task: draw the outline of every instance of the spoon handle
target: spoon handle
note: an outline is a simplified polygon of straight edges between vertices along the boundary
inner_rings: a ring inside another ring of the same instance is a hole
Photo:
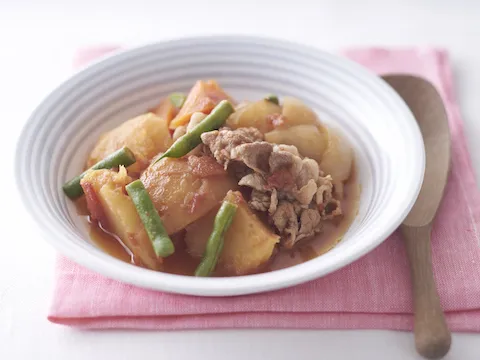
[[[440,304],[440,300],[437,292],[432,269],[430,237],[431,233],[431,224],[421,227],[414,227],[402,226],[401,228],[405,241],[410,267],[413,290],[414,312],[414,328],[416,348],[420,355],[430,359],[435,359],[443,357],[450,350],[451,340],[451,335],[446,323],[444,314]]]

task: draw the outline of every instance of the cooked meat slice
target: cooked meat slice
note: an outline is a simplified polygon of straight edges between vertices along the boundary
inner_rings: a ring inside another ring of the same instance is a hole
[[[219,163],[225,167],[230,159],[230,149],[226,149],[229,143],[223,143],[222,141],[223,137],[220,136],[220,131],[216,130],[211,132],[203,133],[201,136],[202,141],[209,149],[214,157],[217,161]]]
[[[319,177],[318,182],[317,180],[318,189],[316,195],[316,201],[317,205],[323,204],[325,202],[332,198],[333,185],[331,176],[327,175],[326,177]]]
[[[271,199],[268,193],[267,193],[260,191],[254,189],[252,192],[250,201],[249,202],[249,206],[253,209],[259,211],[265,212],[266,211],[270,208],[271,203]]]
[[[242,186],[247,186],[259,191],[265,191],[265,189],[266,183],[264,179],[260,174],[256,173],[251,173],[241,178],[238,184]]]
[[[277,229],[281,232],[287,227],[287,222],[289,221],[293,222],[293,218],[297,218],[292,204],[286,201],[280,201],[278,205],[277,210],[272,219],[274,224]]]
[[[269,161],[270,171],[272,174],[279,171],[287,169],[291,172],[293,177],[296,178],[302,168],[302,159],[291,151],[292,146],[288,146],[287,150],[285,146],[274,146]]]
[[[321,219],[322,220],[321,215],[317,209],[303,208],[297,204],[285,201],[281,201],[272,217],[273,223],[279,233],[282,237],[283,246],[289,249],[293,247],[299,240],[310,237],[321,231],[322,227]]]
[[[277,196],[279,200],[283,200],[294,201],[295,199],[293,195],[289,192],[284,191],[279,189],[278,191],[277,189]]]
[[[277,192],[274,188],[271,193],[266,192],[253,189],[251,195],[251,199],[249,202],[250,207],[255,210],[264,212],[268,211],[269,214],[272,215],[276,212],[278,203]]]
[[[268,211],[270,215],[272,215],[276,212],[278,204],[277,190],[273,188],[271,196],[270,205]]]
[[[273,223],[279,232],[282,237],[283,245],[287,248],[292,248],[295,243],[298,230],[298,219],[296,214],[292,203],[285,201],[281,201],[278,206],[277,210],[272,217]]]
[[[292,202],[294,209],[294,210],[297,215],[297,217],[299,217],[303,210],[310,208],[307,206],[309,205],[303,205],[298,202],[299,201],[294,201]]]
[[[300,188],[306,185],[312,178],[316,183],[319,178],[319,167],[317,162],[313,159],[305,158],[302,162],[302,167],[297,177],[296,182],[297,186]]]
[[[239,161],[238,161],[233,160],[229,162],[227,170],[230,175],[239,180],[248,175],[249,174],[253,173],[254,172],[243,163]],[[206,145],[205,148],[207,148]]]
[[[258,130],[250,128],[241,128],[234,130],[224,128],[217,131],[210,132],[202,135],[202,141],[218,162],[239,180],[239,185],[248,187],[252,189],[249,205],[252,209],[263,212],[268,212],[269,219],[282,237],[282,245],[290,249],[300,239],[312,236],[321,229],[321,220],[330,219],[342,214],[340,202],[333,197],[332,176],[324,176],[315,160],[308,158],[302,158],[295,146],[280,144],[273,144],[263,141],[263,136]]]
[[[295,155],[296,149],[295,147],[284,145],[279,146],[275,145],[274,150],[269,158],[270,174],[267,179],[268,185],[279,190],[285,191],[293,193],[297,190],[297,178],[303,166],[303,160],[297,155]]]
[[[311,203],[313,198],[317,191],[317,187],[316,182],[312,179],[311,178],[305,186],[304,186],[299,190],[294,191],[294,195],[296,199],[299,203],[303,205],[307,205]]]
[[[284,192],[286,199],[290,193],[296,189],[295,181],[295,177],[293,173],[290,169],[286,168],[285,169],[281,169],[273,173],[267,177],[267,183],[269,188],[275,188]],[[294,199],[294,197],[291,193],[290,199]]]
[[[263,140],[263,135],[255,128],[241,128],[234,131],[226,128],[201,134],[202,142],[209,148],[212,154],[218,162],[226,168],[231,158],[231,150],[242,144],[250,143]]]
[[[253,170],[261,174],[267,174],[269,171],[269,160],[271,156],[273,149],[272,144],[265,142],[254,142],[252,143],[247,143],[237,146],[232,149],[230,154],[232,159],[243,162],[246,165]]]
[[[339,216],[343,214],[343,212],[340,205],[340,201],[332,198],[329,201],[324,207],[321,213],[322,217],[322,219],[331,219],[337,216]]]
[[[331,175],[328,175],[324,177],[319,177],[317,182],[318,188],[316,195],[316,201],[319,210],[323,219],[331,219],[335,217],[339,216],[343,214],[340,201],[332,196],[334,191]]]
[[[318,210],[314,209],[306,209],[301,213],[300,220],[300,228],[297,236],[296,241],[312,236],[321,231],[321,216]]]

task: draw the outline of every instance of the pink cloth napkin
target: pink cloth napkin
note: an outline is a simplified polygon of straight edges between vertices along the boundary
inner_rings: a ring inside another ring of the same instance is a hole
[[[268,293],[227,298],[208,298],[184,296],[146,290],[112,280],[85,269],[60,256],[56,276],[56,287],[48,319],[55,323],[90,329],[124,328],[145,329],[253,328],[364,329],[385,329],[412,330],[412,307],[409,274],[404,247],[399,236],[395,234],[380,246],[358,261],[330,275],[296,287]],[[450,62],[446,52],[441,50],[395,49],[370,48],[347,50],[345,55],[378,73],[410,73],[427,78],[439,89],[447,108],[452,139],[452,169],[443,203],[435,222],[432,237],[433,265],[442,304],[447,313],[448,323],[453,331],[480,331],[480,240],[479,236],[480,214],[480,200],[465,140],[460,112],[455,99]],[[91,48],[78,53],[76,65],[89,60],[113,48]]]

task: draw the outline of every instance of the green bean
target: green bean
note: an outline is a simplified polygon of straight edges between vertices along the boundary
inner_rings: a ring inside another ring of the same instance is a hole
[[[270,94],[268,95],[264,98],[265,100],[276,104],[279,105],[279,99],[277,95],[273,94]]]
[[[224,236],[232,222],[237,209],[237,205],[225,200],[216,215],[214,222],[213,230],[208,240],[202,261],[198,266],[195,272],[195,276],[202,277],[208,276],[214,271],[223,248],[224,242]]]
[[[141,180],[136,180],[126,186],[126,190],[130,197],[143,224],[157,257],[167,257],[175,252],[174,246],[164,227],[160,217],[152,201]]]
[[[183,105],[186,99],[186,97],[183,93],[179,93],[178,92],[174,93],[169,94],[169,98],[172,104],[178,109],[180,109]]]
[[[161,156],[153,163],[155,163],[166,157],[179,158],[185,155],[201,143],[201,134],[207,132],[220,128],[234,110],[232,104],[226,100],[222,100],[203,120],[190,131],[175,141],[175,143]]]
[[[63,185],[63,191],[70,199],[74,199],[79,197],[83,194],[83,190],[80,184],[81,179],[83,178],[88,171],[102,169],[110,169],[121,165],[125,166],[129,166],[136,162],[135,156],[131,150],[127,147],[123,147],[108,156],[94,165],[90,168],[74,178],[69,181]]]

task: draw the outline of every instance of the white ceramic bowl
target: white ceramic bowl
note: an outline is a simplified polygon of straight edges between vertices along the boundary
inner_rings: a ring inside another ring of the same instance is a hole
[[[52,92],[31,115],[20,137],[16,157],[16,177],[21,195],[26,207],[41,229],[45,238],[63,254],[80,264],[106,276],[143,287],[178,293],[208,296],[239,295],[287,287],[326,275],[356,260],[376,247],[396,229],[410,210],[419,192],[424,172],[424,146],[415,119],[401,98],[382,80],[362,67],[345,59],[307,47],[282,41],[252,37],[201,37],[158,43],[131,49],[103,59],[77,73]],[[99,250],[90,242],[85,225],[76,215],[73,205],[62,192],[61,185],[82,170],[87,154],[101,133],[154,106],[162,96],[174,91],[187,91],[197,79],[214,78],[237,99],[255,99],[267,93],[296,96],[316,110],[323,121],[340,129],[353,146],[362,190],[358,216],[341,242],[330,252],[300,265],[268,273],[230,278],[197,278],[155,272],[124,263]]]

